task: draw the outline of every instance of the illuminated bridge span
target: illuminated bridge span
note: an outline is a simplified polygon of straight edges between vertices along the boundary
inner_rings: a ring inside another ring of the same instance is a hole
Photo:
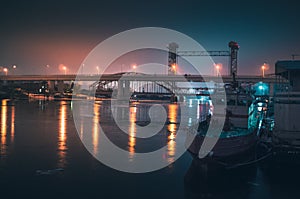
[[[178,82],[182,81],[184,76],[184,81],[202,82],[209,81],[216,81],[220,78],[214,76],[186,75],[156,75],[138,74],[133,74],[105,74],[101,76],[101,81],[117,81],[122,78],[123,80],[140,81],[163,81]],[[14,75],[0,76],[0,81],[29,81],[27,82],[36,81],[75,81],[77,75],[73,74],[68,75]],[[255,83],[261,81],[268,83],[275,83],[277,79],[273,76],[266,77],[256,76],[237,76],[236,79],[240,82],[244,82]],[[93,81],[91,82],[99,81],[99,75],[81,75],[77,76],[77,80],[82,81]],[[222,76],[223,82],[226,83],[233,81],[231,76]]]
[[[99,92],[99,94],[110,94],[112,90],[117,88],[119,96],[126,98],[130,91],[145,93],[160,93],[195,94],[195,92],[202,92],[203,89],[210,89],[214,87],[211,83],[220,83],[220,77],[212,76],[188,75],[170,75],[172,74],[164,75],[154,75],[135,73],[120,73],[116,74],[105,74],[101,76],[95,75],[84,75],[76,76],[75,74],[63,75],[14,75],[0,76],[0,84],[12,85],[24,85],[41,84],[40,90],[47,87],[50,93],[54,94],[55,92],[64,93],[66,89],[65,82],[71,82],[76,80],[82,82],[86,81],[90,91],[95,90]],[[275,77],[247,76],[239,76],[235,79],[241,83],[254,84],[260,81],[271,84],[270,85],[271,94],[273,92],[274,84],[277,81]],[[222,76],[223,83],[230,83],[233,81],[232,76]],[[189,86],[181,84],[176,84],[182,82],[194,82]],[[197,82],[210,82],[210,85],[194,84]],[[74,84],[72,84],[69,88],[73,88]]]

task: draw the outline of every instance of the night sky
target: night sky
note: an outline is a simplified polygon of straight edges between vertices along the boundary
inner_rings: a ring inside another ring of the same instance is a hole
[[[261,65],[266,61],[270,66],[268,73],[274,72],[274,64],[277,60],[290,59],[292,54],[300,54],[300,3],[296,1],[203,1],[112,1],[80,1],[76,0],[68,1],[17,1],[13,0],[0,3],[0,66],[9,68],[11,74],[33,74],[60,73],[57,68],[61,63],[69,67],[71,73],[76,72],[85,57],[98,43],[111,36],[125,30],[146,26],[170,28],[188,35],[196,40],[207,50],[228,50],[228,42],[232,40],[236,41],[240,44],[239,59],[239,74],[259,74]],[[12,65],[18,65],[14,72]]]

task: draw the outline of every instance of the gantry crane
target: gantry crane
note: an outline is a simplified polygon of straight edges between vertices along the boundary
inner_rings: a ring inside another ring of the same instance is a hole
[[[177,51],[178,47],[179,47],[178,44],[174,43],[170,43],[168,47],[169,51],[168,68],[168,74],[170,75],[174,75],[176,70],[175,71],[175,67],[177,63],[177,56],[225,56],[230,57],[230,75],[231,75],[233,79],[233,83],[236,84],[237,68],[237,58],[239,47],[238,43],[234,41],[230,41],[228,45],[230,49],[227,51]]]

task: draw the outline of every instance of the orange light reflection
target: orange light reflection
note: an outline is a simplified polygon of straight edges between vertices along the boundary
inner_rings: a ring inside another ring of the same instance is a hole
[[[15,108],[16,107],[12,106],[11,111],[11,142],[14,142],[15,128]]]
[[[61,101],[59,113],[59,125],[58,144],[58,167],[60,168],[64,168],[66,165],[66,157],[67,151],[68,149],[66,144],[67,136],[67,106],[64,101]]]
[[[168,158],[168,162],[171,163],[175,161],[175,158],[174,158],[176,151],[176,140],[177,122],[177,117],[178,105],[176,104],[170,104],[169,107],[168,116],[170,123],[168,126],[168,130],[170,134],[169,133],[168,139],[167,150]]]
[[[129,158],[131,161],[134,157],[136,141],[135,135],[136,137],[136,123],[135,125],[136,120],[136,116],[137,108],[135,107],[130,107],[130,114],[129,118],[130,122],[129,129],[129,139],[128,143],[129,149]]]
[[[94,155],[97,155],[98,153],[99,137],[99,109],[100,105],[95,103],[94,105],[94,109],[93,126],[93,137],[92,135],[93,147]]]
[[[7,150],[6,143],[7,139],[6,141],[7,136],[6,138],[7,132],[7,124],[6,126],[7,118],[7,100],[2,100],[1,113],[1,149],[0,147],[1,151],[0,154],[1,154],[0,158],[1,157],[5,155],[6,155],[6,148]]]

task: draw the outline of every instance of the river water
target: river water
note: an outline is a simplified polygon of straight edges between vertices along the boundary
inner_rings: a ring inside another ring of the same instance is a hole
[[[230,170],[216,169],[196,159],[186,152],[176,161],[168,166],[156,171],[145,173],[135,174],[118,171],[103,164],[93,157],[81,142],[82,134],[76,130],[72,113],[72,101],[45,101],[41,100],[27,101],[17,101],[1,100],[0,167],[0,198],[133,198],[231,198],[300,198],[300,173],[298,165],[294,165],[294,160],[286,162],[276,161],[277,157],[266,161],[259,165],[254,165]],[[180,116],[178,104],[164,104],[170,122],[165,124],[165,128],[149,143],[140,141],[131,137],[120,137],[115,134],[118,129],[114,128],[108,103],[104,101],[99,101],[94,104],[93,120],[97,123],[103,122],[110,130],[112,140],[129,153],[128,159],[134,158],[135,154],[166,145],[167,150],[163,158],[167,161],[173,162],[176,151],[176,132],[178,128]],[[135,113],[135,121],[142,121],[141,125],[147,125],[149,107],[154,104],[139,103],[129,109]],[[91,138],[91,146],[95,153],[99,153],[99,135],[93,134]],[[197,108],[190,106],[191,110],[196,110]],[[117,115],[127,115],[121,112]]]

